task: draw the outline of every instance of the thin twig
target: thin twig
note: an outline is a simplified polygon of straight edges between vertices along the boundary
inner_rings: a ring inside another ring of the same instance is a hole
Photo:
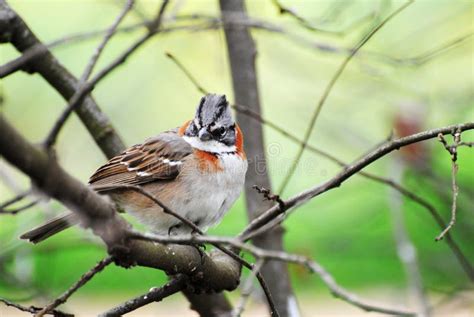
[[[82,92],[86,90],[86,83],[106,45],[116,32],[118,26],[123,20],[134,4],[134,0],[127,0],[123,9],[107,31],[102,41],[95,50],[88,63],[79,81],[76,91],[70,99],[68,105],[61,115],[57,120],[48,135],[44,143],[46,148],[50,148],[54,144],[61,129],[69,116],[81,102],[86,93]]]
[[[102,317],[110,317],[121,316],[153,302],[158,302],[169,296],[170,296],[182,290],[186,287],[187,276],[183,275],[179,275],[174,277],[171,281],[159,288],[153,288],[147,293],[134,298],[123,303],[99,315]]]
[[[354,48],[351,52],[344,60],[335,73],[326,87],[321,98],[320,98],[311,118],[309,125],[304,135],[303,142],[289,170],[282,183],[278,192],[281,196],[284,190],[292,177],[307,145],[309,139],[311,135],[318,117],[332,89],[337,81],[338,80],[348,64],[361,48],[388,22],[411,4],[414,0],[410,0],[396,10],[370,31]]]
[[[30,61],[48,52],[48,49],[54,48],[58,46],[70,43],[75,43],[93,38],[106,33],[108,29],[103,29],[99,30],[77,33],[66,36],[45,44],[36,45],[28,49],[20,56],[1,66],[0,67],[0,78],[3,78],[21,69],[25,68]],[[363,54],[385,63],[397,66],[421,66],[470,39],[474,33],[468,33],[415,56],[402,58],[394,57],[375,52],[364,52]],[[307,39],[280,26],[260,19],[253,18],[248,20],[236,20],[231,23],[246,25],[252,28],[282,35],[291,40],[299,44],[322,52],[343,54],[350,53],[350,49],[333,46],[329,44]],[[167,33],[185,30],[192,32],[198,31],[217,30],[221,28],[222,24],[218,17],[197,14],[187,16],[185,15],[176,17],[177,20],[188,19],[200,19],[205,22],[200,24],[180,25],[168,27],[161,29],[160,33]],[[150,25],[151,20],[141,22],[118,28],[117,32],[124,33],[128,33]]]
[[[6,201],[0,205],[0,208],[4,209],[13,204],[23,199],[30,194],[31,194],[31,189],[26,191],[25,191],[18,194],[14,197]]]
[[[81,104],[75,111],[84,125],[97,144],[102,150],[106,156],[111,157],[115,156],[125,147],[120,137],[107,117],[101,110],[95,101],[91,96],[86,96]],[[38,73],[44,79],[67,101],[68,101],[77,90],[78,80],[71,72],[62,65],[48,49],[38,58],[29,61],[28,66],[28,71],[32,73]],[[6,17],[14,23],[7,23],[7,27],[0,29],[0,36],[11,35],[6,37],[9,41],[19,52],[23,53],[36,46],[45,46],[20,16],[13,10],[8,5],[4,0],[0,0],[0,20]]]
[[[6,209],[2,207],[0,207],[0,214],[13,215],[15,215],[32,207],[38,204],[39,202],[39,200],[35,200],[28,203],[23,206],[11,209]]]
[[[273,4],[278,8],[280,14],[287,14],[292,17],[303,27],[308,30],[320,33],[323,33],[338,36],[343,36],[347,34],[347,30],[353,30],[358,24],[363,23],[366,19],[370,19],[374,16],[373,12],[355,21],[349,26],[342,30],[331,30],[318,27],[313,24],[303,17],[295,10],[283,5],[277,0],[272,0]]]
[[[35,317],[40,317],[51,311],[58,306],[66,302],[70,296],[92,279],[95,275],[103,270],[107,266],[113,262],[113,259],[110,255],[99,262],[91,269],[86,273],[74,284],[64,293],[62,295],[46,306],[40,311],[35,314]]]
[[[232,314],[233,317],[239,317],[243,312],[252,292],[253,288],[253,281],[255,278],[257,274],[265,263],[265,259],[259,259],[256,263],[253,270],[252,270],[244,283],[243,283],[242,287],[241,296],[239,302],[233,311]]]
[[[457,145],[460,146],[474,147],[474,142],[461,142]]]
[[[353,163],[347,166],[334,177],[320,185],[311,188],[296,195],[285,201],[286,209],[281,209],[278,204],[266,211],[260,216],[252,221],[240,235],[243,236],[254,230],[259,228],[290,208],[294,208],[301,205],[315,197],[339,186],[353,175],[357,173],[367,166],[389,153],[402,147],[425,140],[436,137],[440,133],[449,133],[454,130],[458,130],[461,132],[467,130],[474,129],[474,122],[471,122],[462,124],[449,126],[425,131],[387,142],[372,151]]]
[[[21,311],[26,312],[33,314],[34,314],[41,310],[43,308],[32,306],[24,306],[10,301],[2,298],[0,298],[0,302],[4,303],[7,306],[13,307]],[[54,310],[47,313],[56,317],[72,317],[75,315],[66,313],[58,310]]]
[[[471,32],[460,36],[446,43],[437,46],[427,51],[422,53],[415,56],[404,58],[399,58],[380,55],[378,57],[383,60],[387,62],[395,65],[404,66],[421,66],[432,60],[436,57],[454,48],[468,40],[471,39],[474,34],[474,32]]]
[[[457,205],[457,198],[459,191],[459,189],[456,181],[456,177],[459,167],[457,163],[457,148],[461,142],[461,131],[457,130],[453,135],[453,139],[454,141],[453,145],[449,146],[446,141],[444,137],[441,133],[437,136],[445,148],[451,155],[452,166],[451,171],[452,200],[451,211],[451,217],[450,221],[444,230],[437,236],[435,240],[438,241],[442,239],[456,223]]]
[[[67,108],[59,119],[57,124],[58,128],[53,128],[53,129],[45,142],[47,148],[54,143],[56,136],[62,126],[62,122],[66,120],[70,112],[74,111],[74,108],[80,105],[82,100],[88,93],[92,91],[96,84],[100,81],[117,67],[125,62],[130,55],[150,38],[157,33],[157,29],[150,27],[150,31],[139,39],[126,50],[122,54],[106,67],[102,70],[88,82],[83,85],[75,94],[75,99],[71,98]],[[164,0],[161,6],[158,14],[155,20],[150,23],[154,26],[159,26],[165,9],[170,0]],[[57,130],[58,132],[53,132]]]
[[[180,215],[172,210],[166,205],[156,197],[141,187],[134,185],[115,185],[111,186],[105,185],[104,186],[98,185],[94,186],[94,190],[100,191],[104,191],[108,190],[110,191],[123,190],[129,190],[134,191],[146,197],[152,201],[157,205],[162,208],[164,213],[168,214],[174,217],[190,228],[194,233],[205,234],[198,226],[188,219]]]
[[[174,236],[147,234],[143,234],[134,232],[130,232],[130,237],[135,239],[163,243],[194,245],[198,244],[207,243],[214,245],[219,244],[229,245],[248,252],[258,259],[271,260],[275,260],[302,265],[308,268],[319,276],[334,296],[362,309],[367,311],[371,311],[394,315],[407,316],[414,316],[413,312],[387,308],[365,302],[357,296],[338,285],[334,278],[321,265],[314,261],[303,256],[290,254],[282,251],[266,250],[250,244],[245,243],[237,238],[229,237],[203,236]]]
[[[283,200],[281,199],[279,195],[274,194],[268,189],[255,185],[251,187],[258,191],[257,192],[263,195],[266,200],[268,200],[277,202],[280,206],[280,208],[284,209],[285,208],[285,204]]]
[[[209,92],[199,84],[197,80],[187,69],[172,53],[168,52],[165,52],[166,56],[172,60],[175,64],[186,76],[202,94],[206,94]]]

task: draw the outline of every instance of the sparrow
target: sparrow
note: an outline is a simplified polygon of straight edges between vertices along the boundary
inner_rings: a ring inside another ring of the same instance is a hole
[[[164,132],[141,143],[132,146],[110,160],[98,169],[89,179],[89,187],[101,194],[107,195],[123,209],[154,233],[175,235],[192,233],[192,229],[173,216],[163,212],[162,208],[145,196],[135,191],[119,189],[120,185],[132,185],[139,186],[155,197],[171,210],[192,222],[203,231],[219,223],[239,196],[243,187],[248,164],[243,146],[243,134],[237,123],[233,120],[229,105],[225,95],[207,94],[200,101],[193,119],[186,122],[180,127]],[[75,214],[68,214],[54,219],[47,223],[22,235],[21,238],[37,243],[79,222]]]

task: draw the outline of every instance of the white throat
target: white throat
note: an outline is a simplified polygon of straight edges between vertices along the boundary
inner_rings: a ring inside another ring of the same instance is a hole
[[[217,153],[233,152],[237,150],[235,145],[231,146],[229,146],[214,140],[205,141],[201,141],[198,137],[195,137],[183,136],[183,139],[194,148],[204,151],[208,152]]]

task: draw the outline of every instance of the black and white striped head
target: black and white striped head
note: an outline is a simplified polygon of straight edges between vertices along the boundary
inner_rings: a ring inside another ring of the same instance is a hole
[[[194,147],[205,151],[217,153],[235,151],[235,144],[236,138],[235,123],[231,113],[229,105],[225,95],[213,94],[206,94],[201,100],[197,108],[195,116],[188,126],[184,134],[184,139]]]

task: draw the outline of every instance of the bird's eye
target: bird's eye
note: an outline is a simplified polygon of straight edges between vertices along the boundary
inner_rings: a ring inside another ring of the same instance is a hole
[[[212,133],[215,138],[220,138],[224,137],[227,132],[227,130],[223,127],[219,127],[221,128],[215,129]]]

